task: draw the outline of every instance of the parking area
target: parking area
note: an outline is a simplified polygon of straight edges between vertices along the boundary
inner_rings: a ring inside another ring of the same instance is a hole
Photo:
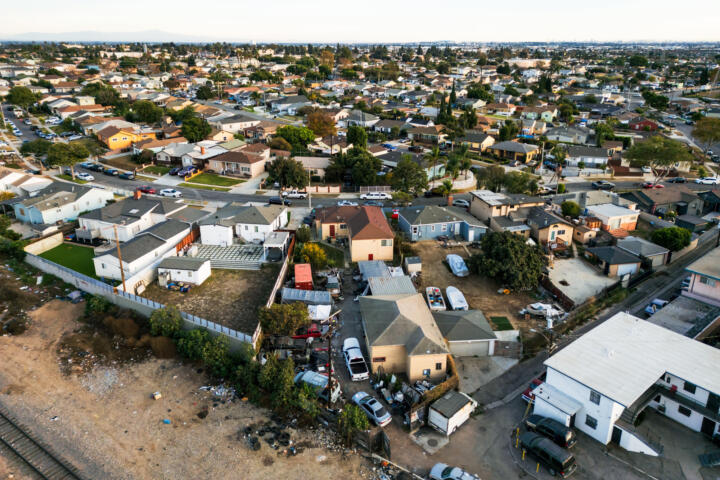
[[[599,293],[604,289],[618,281],[618,279],[610,278],[602,274],[581,258],[573,258],[569,259],[555,260],[553,267],[549,269],[549,277],[553,284],[578,305],[582,303],[589,298]]]

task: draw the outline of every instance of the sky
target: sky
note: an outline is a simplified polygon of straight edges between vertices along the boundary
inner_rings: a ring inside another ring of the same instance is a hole
[[[368,0],[350,2],[341,0],[215,0],[207,3],[194,0],[125,0],[119,3],[99,0],[35,0],[5,2],[0,39],[33,32],[48,33],[84,32],[139,32],[155,30],[205,41],[308,42],[350,43],[357,42],[477,41],[482,42],[545,41],[720,41],[720,1],[716,0],[571,0],[414,0],[410,1]]]

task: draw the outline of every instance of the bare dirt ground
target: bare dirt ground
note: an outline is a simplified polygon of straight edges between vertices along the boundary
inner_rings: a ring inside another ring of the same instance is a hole
[[[491,279],[472,273],[467,277],[461,278],[454,276],[449,269],[443,262],[448,254],[457,254],[467,261],[468,255],[465,249],[461,247],[442,248],[438,242],[432,241],[414,242],[413,247],[422,260],[421,291],[424,295],[424,289],[429,286],[439,287],[444,293],[447,286],[455,286],[463,293],[471,309],[481,310],[488,319],[494,316],[506,316],[515,328],[524,328],[524,322],[517,313],[528,304],[536,301],[531,296],[523,292],[514,292],[508,295],[502,295],[497,293],[501,286],[500,284]],[[478,251],[471,248],[470,252],[474,254]]]
[[[212,276],[201,285],[193,287],[186,294],[162,288],[155,282],[146,289],[142,296],[167,305],[175,305],[181,310],[251,335],[256,328],[258,306],[265,305],[276,279],[279,266],[270,263],[258,271],[232,270],[213,269]]]
[[[286,457],[263,441],[259,452],[251,451],[238,433],[249,424],[268,421],[267,412],[242,401],[225,402],[200,389],[207,381],[201,369],[172,360],[126,358],[99,354],[91,350],[80,357],[96,356],[106,358],[92,368],[68,369],[62,363],[79,356],[58,356],[74,341],[68,340],[86,332],[85,340],[89,349],[95,348],[87,338],[102,336],[103,332],[88,333],[87,326],[74,320],[82,313],[84,305],[52,300],[29,314],[29,328],[19,336],[0,336],[0,356],[3,360],[0,372],[0,402],[37,436],[91,479],[139,479],[228,478],[258,479],[277,478],[307,479],[368,478],[370,470],[359,455],[343,456],[341,452],[325,448],[322,431],[302,431],[288,428],[292,441],[305,450],[293,457]],[[0,478],[22,478],[20,474],[10,477],[17,470],[13,459],[2,459],[0,453]],[[150,394],[156,391],[163,393],[161,400],[151,400]],[[102,346],[106,341],[96,340]]]

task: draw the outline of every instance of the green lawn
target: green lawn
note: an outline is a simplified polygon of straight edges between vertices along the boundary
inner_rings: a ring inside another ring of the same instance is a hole
[[[170,169],[171,168],[162,166],[152,165],[153,166],[149,166],[142,170],[142,171],[147,173],[159,175],[163,175],[167,174],[170,170]]]
[[[235,179],[228,177],[215,174],[207,173],[202,173],[188,180],[193,183],[197,183],[206,185],[225,186],[233,186],[243,182],[245,180]]]
[[[79,184],[84,184],[88,182],[86,181],[75,178],[77,179],[73,180],[71,176],[72,175],[64,174],[59,174],[61,175],[57,175],[57,177],[68,181],[72,181]]]
[[[328,260],[328,265],[336,267],[344,267],[345,262],[345,258],[344,251],[328,245],[323,243],[317,243],[325,252],[327,256]]]
[[[93,260],[94,256],[94,251],[92,248],[64,243],[54,248],[42,253],[40,256],[46,259],[91,277],[96,278]]]
[[[179,186],[191,188],[210,190],[217,191],[226,192],[230,191],[230,188],[226,187],[216,187],[207,185],[203,185],[187,183],[180,183]]]
[[[510,322],[507,317],[501,316],[497,316],[493,317],[490,317],[491,322],[492,322],[498,331],[513,330],[513,328]]]

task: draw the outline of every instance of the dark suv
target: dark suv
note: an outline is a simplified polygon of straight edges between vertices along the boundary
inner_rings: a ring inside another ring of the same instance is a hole
[[[567,478],[573,474],[577,468],[574,456],[554,443],[549,439],[535,433],[529,432],[525,432],[520,437],[521,448],[525,450],[528,454],[546,467],[551,476],[558,475],[563,478]]]
[[[528,430],[541,434],[549,438],[561,447],[570,448],[574,446],[577,440],[574,432],[563,424],[553,419],[537,415],[531,415],[525,420],[525,424]]]

